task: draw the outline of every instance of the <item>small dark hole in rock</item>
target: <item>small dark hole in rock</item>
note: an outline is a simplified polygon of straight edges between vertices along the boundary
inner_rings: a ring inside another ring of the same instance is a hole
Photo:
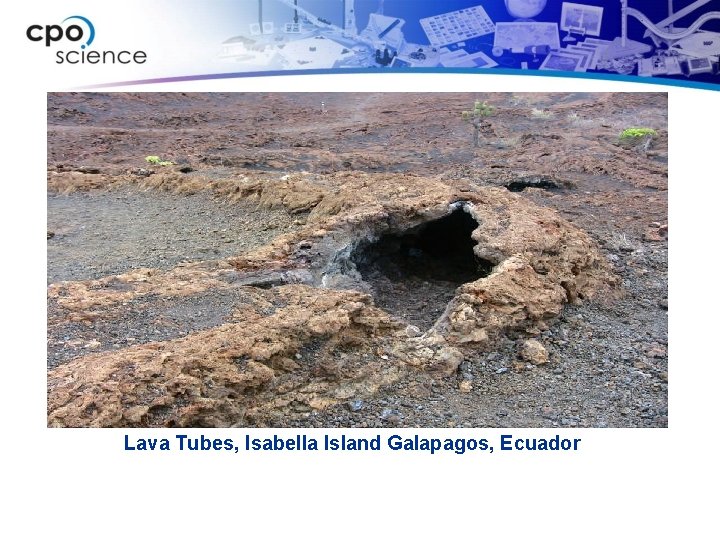
[[[558,190],[563,187],[553,182],[543,180],[541,181],[515,181],[505,185],[506,189],[512,192],[521,192],[530,187],[543,189],[550,190]]]
[[[359,246],[353,254],[352,260],[365,281],[372,286],[376,305],[414,325],[424,329],[430,327],[440,316],[460,285],[487,276],[492,270],[492,263],[478,258],[473,251],[475,243],[470,234],[479,224],[463,209],[457,209],[446,217],[417,226],[402,233],[384,235],[375,242]]]

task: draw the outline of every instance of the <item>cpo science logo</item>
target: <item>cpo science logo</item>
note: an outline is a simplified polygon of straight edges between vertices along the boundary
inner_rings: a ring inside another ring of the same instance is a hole
[[[95,26],[88,18],[78,15],[73,15],[66,18],[59,24],[31,24],[26,31],[26,36],[30,41],[43,44],[48,48],[55,46],[65,46],[70,49],[57,50],[55,54],[55,63],[60,64],[144,64],[148,58],[146,52],[139,50],[135,51],[121,50],[87,50],[95,40],[96,35]]]

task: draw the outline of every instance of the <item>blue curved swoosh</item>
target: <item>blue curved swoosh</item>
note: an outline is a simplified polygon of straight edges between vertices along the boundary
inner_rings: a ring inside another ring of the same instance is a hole
[[[86,46],[89,46],[93,41],[95,37],[95,31],[94,26],[89,19],[82,16],[70,16],[63,20],[63,23],[70,19],[79,19],[83,21],[89,27],[90,33],[89,38],[86,43]]]
[[[662,77],[644,77],[607,73],[572,72],[558,71],[539,71],[503,68],[482,69],[472,68],[422,68],[418,67],[399,70],[381,70],[370,68],[312,69],[300,70],[280,70],[245,72],[218,73],[195,75],[183,75],[158,78],[120,81],[83,86],[75,89],[95,89],[137,85],[210,80],[217,80],[250,77],[288,76],[299,75],[321,75],[337,73],[346,74],[436,73],[476,74],[550,77],[603,80],[670,86],[701,89],[702,90],[720,91],[720,84]]]

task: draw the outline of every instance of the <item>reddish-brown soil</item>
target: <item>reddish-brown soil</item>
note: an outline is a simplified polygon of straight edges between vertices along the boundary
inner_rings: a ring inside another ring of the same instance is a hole
[[[507,426],[659,427],[667,425],[667,96],[663,94],[67,94],[48,94],[48,412],[50,425],[120,426],[125,425],[423,426],[456,427]],[[447,214],[448,205],[459,200],[479,226],[472,236],[485,273],[442,267],[456,255],[431,258],[425,244],[398,239],[401,232]],[[478,148],[472,147],[472,127],[460,118],[477,98],[496,108]],[[648,149],[618,141],[626,127],[652,127],[658,132]],[[346,271],[342,245],[364,248],[387,232],[380,254],[346,259],[357,272]],[[547,351],[549,362],[536,364],[520,355],[527,338],[537,339]],[[176,163],[166,168],[145,163],[150,154]],[[409,249],[396,258],[398,242]]]

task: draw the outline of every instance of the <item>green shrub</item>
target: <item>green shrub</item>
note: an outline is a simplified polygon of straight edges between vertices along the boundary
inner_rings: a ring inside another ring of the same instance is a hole
[[[480,130],[482,126],[487,124],[485,119],[493,114],[494,108],[485,101],[481,102],[479,101],[475,101],[473,109],[468,111],[462,111],[462,118],[463,120],[472,124],[474,129],[473,136],[473,142],[475,147],[479,147]]]
[[[174,162],[170,161],[163,160],[158,156],[147,156],[145,159],[147,163],[156,164],[162,166],[174,165]]]
[[[470,120],[471,118],[482,117],[487,117],[492,115],[495,109],[485,101],[481,102],[479,101],[475,101],[473,109],[470,111],[462,111],[462,118],[465,120]]]
[[[620,135],[621,140],[635,139],[647,136],[648,135],[652,137],[656,136],[657,132],[651,128],[626,128]]]

